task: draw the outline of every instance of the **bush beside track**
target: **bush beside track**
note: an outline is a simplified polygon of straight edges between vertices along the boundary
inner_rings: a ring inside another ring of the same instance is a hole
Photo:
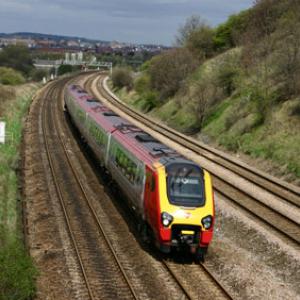
[[[38,85],[34,84],[29,84],[13,88],[0,85],[0,99],[0,120],[6,122],[7,138],[6,144],[0,146],[0,271],[0,299],[19,299],[28,299],[34,296],[35,290],[35,279],[37,272],[29,256],[27,255],[23,240],[21,215],[20,198],[18,187],[18,179],[20,152],[20,147],[24,117],[26,114],[32,98],[33,93],[37,90]]]

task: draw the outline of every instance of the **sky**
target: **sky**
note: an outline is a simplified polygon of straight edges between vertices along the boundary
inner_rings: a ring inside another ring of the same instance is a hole
[[[8,33],[19,32],[34,32],[78,36],[109,41],[115,40],[122,42],[145,43],[160,44],[169,46],[173,44],[179,27],[185,23],[186,19],[192,15],[200,15],[209,25],[214,26],[225,21],[229,15],[236,13],[252,6],[254,0],[147,0],[26,0],[0,0],[0,32]]]

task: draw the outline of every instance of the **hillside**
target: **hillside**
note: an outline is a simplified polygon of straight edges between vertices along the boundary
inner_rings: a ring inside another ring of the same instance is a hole
[[[178,53],[164,54],[163,59],[157,58],[151,60],[135,81],[135,90],[128,92],[124,89],[118,91],[120,97],[134,106],[164,121],[169,125],[183,132],[194,135],[209,143],[235,153],[249,155],[249,161],[264,169],[270,166],[269,171],[299,185],[300,171],[300,26],[300,9],[298,1],[288,0],[283,1],[269,0],[260,0],[252,9],[229,18],[228,22],[211,31],[214,48],[219,47],[211,53],[207,51],[209,43],[199,46],[199,41],[193,44],[195,53],[202,53],[197,67],[193,69],[182,79],[170,76],[169,73],[179,74],[167,66],[163,66],[162,61],[167,62],[166,55],[172,56],[175,65],[178,58]],[[178,80],[177,90],[169,83]],[[191,47],[188,42],[181,47],[185,49]],[[200,37],[202,42],[204,30],[202,26]],[[169,74],[162,74],[164,69],[168,70]],[[205,27],[206,35],[209,29]],[[232,41],[234,31],[235,41]],[[238,32],[237,28],[244,28]],[[160,82],[156,77],[160,76]]]

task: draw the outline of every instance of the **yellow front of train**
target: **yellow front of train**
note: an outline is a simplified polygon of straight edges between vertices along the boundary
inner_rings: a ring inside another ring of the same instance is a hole
[[[214,201],[212,183],[210,174],[195,164],[187,160],[183,160],[178,162],[172,162],[165,165],[158,163],[156,166],[158,177],[158,193],[160,208],[159,242],[161,250],[167,252],[172,248],[188,248],[191,252],[203,257],[212,239],[215,213],[214,212]]]

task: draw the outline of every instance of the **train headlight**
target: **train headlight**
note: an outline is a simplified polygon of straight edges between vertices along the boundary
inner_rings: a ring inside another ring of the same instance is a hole
[[[161,215],[161,220],[164,227],[168,227],[173,221],[173,216],[166,212],[163,212]]]
[[[209,229],[211,228],[213,219],[212,216],[207,216],[205,217],[201,220],[201,222],[202,224],[205,229]]]

